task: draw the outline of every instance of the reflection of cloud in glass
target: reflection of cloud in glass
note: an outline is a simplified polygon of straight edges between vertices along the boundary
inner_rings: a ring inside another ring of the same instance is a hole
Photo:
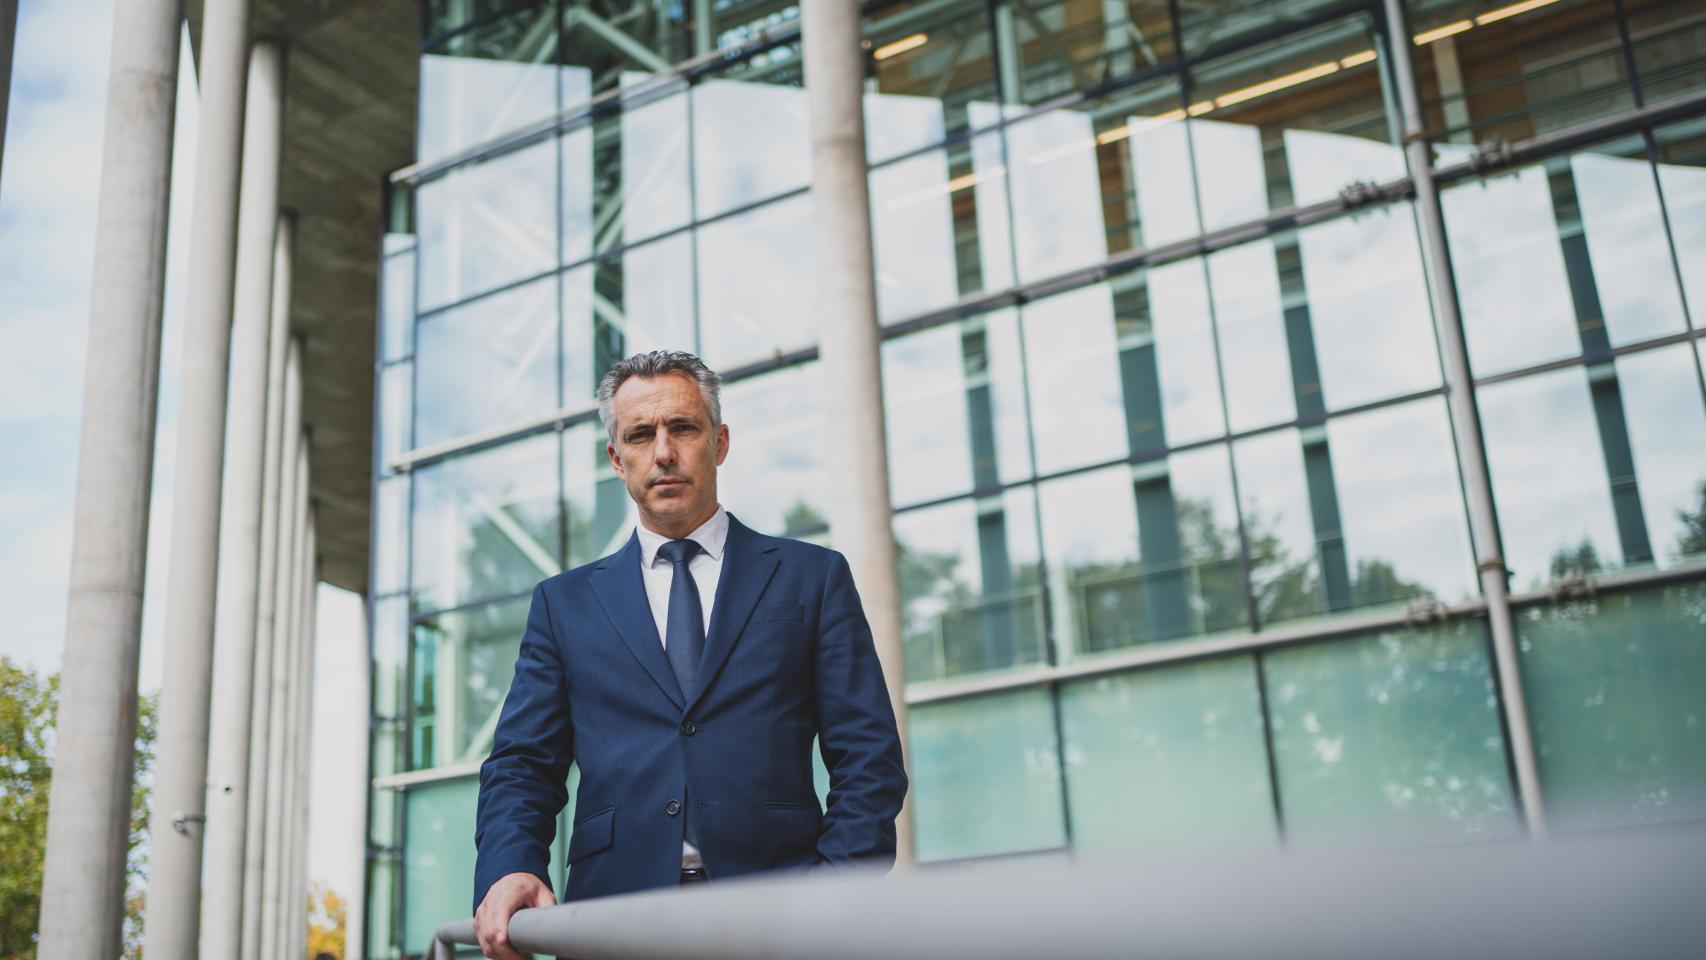
[[[869,162],[878,163],[885,159],[941,142],[945,134],[943,102],[937,98],[895,94],[867,93],[864,97],[867,157]]]
[[[1611,343],[1617,346],[1684,330],[1685,325],[1651,168],[1647,160],[1580,153],[1571,158],[1571,168],[1593,272],[1594,283]]]
[[[1053,110],[1028,117],[1007,128],[1016,254],[1020,279],[1028,282],[1106,259],[1107,251],[1095,151],[1080,150],[1064,153],[1059,148],[1092,138],[1091,116],[1072,110]]]
[[[1422,271],[1414,219],[1408,204],[1397,204],[1312,226],[1299,232],[1298,242],[1307,289],[1314,346],[1327,408],[1336,410],[1439,385],[1441,377],[1427,287]]]
[[[1022,353],[1019,342],[1018,312],[1009,308],[983,316],[986,356],[986,373],[990,391],[998,479],[1005,483],[1031,476],[1030,439],[1023,385]]]
[[[1296,418],[1295,390],[1284,320],[1284,307],[1272,240],[1264,239],[1213,253],[1205,260],[1212,289],[1230,427],[1234,433]]]
[[[721,502],[747,525],[766,533],[782,533],[789,513],[802,503],[821,517],[828,518],[826,450],[828,432],[819,384],[820,372],[815,362],[727,385],[723,392],[724,421],[730,426],[730,453],[719,471],[718,488]]]
[[[685,223],[691,217],[687,133],[691,129],[687,94],[679,94],[624,110],[620,119],[622,180],[620,216],[623,238],[631,243]]]
[[[1125,456],[1128,451],[1124,405],[1109,290],[1105,285],[1097,285],[1054,296],[1022,308],[1037,471],[1047,473]]]
[[[425,446],[542,414],[556,407],[556,281],[548,278],[424,318],[417,330],[416,446]]]
[[[818,330],[815,248],[810,193],[770,204],[700,228],[698,244],[702,355],[714,369],[762,359],[775,353],[801,348],[816,342]]]
[[[418,154],[423,161],[431,161],[488,140],[546,116],[557,110],[557,67],[550,62],[536,63],[428,53],[420,58],[420,76]],[[553,34],[550,18],[541,17],[539,23]]]
[[[1268,212],[1267,193],[1260,130],[1253,126],[1194,118],[1186,120],[1195,163],[1204,230],[1209,231],[1266,216]]]
[[[1402,150],[1394,145],[1359,137],[1314,130],[1284,130],[1283,139],[1294,204],[1303,205],[1331,199],[1352,182],[1363,181],[1381,183],[1403,177],[1406,171]]]
[[[1327,426],[1343,533],[1352,571],[1374,564],[1390,564],[1399,580],[1420,585],[1441,601],[1454,602],[1474,595],[1476,584],[1454,452],[1444,401],[1436,397],[1329,421]]]
[[[958,325],[948,325],[883,344],[882,355],[891,495],[896,506],[941,498],[969,490],[973,483],[960,329]]]
[[[1578,367],[1548,372],[1479,389],[1478,398],[1489,466],[1503,540],[1506,564],[1518,589],[1541,586],[1548,580],[1550,560],[1559,551],[1572,551],[1585,542],[1593,546],[1601,560],[1611,566],[1621,562],[1621,549],[1611,508],[1610,488],[1584,369]]]
[[[958,295],[952,205],[946,151],[936,150],[871,171],[870,196],[878,318],[885,322],[912,316],[954,301]]]
[[[1706,417],[1694,363],[1685,344],[1619,357],[1615,364],[1634,461],[1639,496],[1656,562],[1663,567],[1676,561],[1684,528],[1678,513],[1699,509],[1702,483],[1706,483]]]
[[[1547,174],[1543,167],[1532,167],[1510,174],[1470,182],[1443,191],[1441,199],[1471,364],[1478,376],[1577,355],[1580,345]]]
[[[419,239],[419,307],[423,312],[550,269],[557,262],[556,185],[556,144],[550,140],[492,160],[460,167],[443,177],[422,184],[415,193]]]
[[[698,217],[704,218],[809,184],[811,169],[809,127],[804,91],[797,88],[715,79],[702,82],[692,88],[695,195]]]
[[[1196,259],[1161,266],[1149,271],[1146,278],[1155,345],[1155,362],[1161,387],[1162,414],[1167,442],[1170,446],[1222,435],[1224,428],[1215,359],[1214,338],[1203,261]]]
[[[1158,121],[1148,118],[1133,117],[1128,120],[1130,161],[1134,172],[1139,217],[1143,234],[1143,245],[1151,247],[1192,236],[1200,232],[1196,206],[1195,182],[1185,124],[1177,121]]]
[[[1669,164],[1659,164],[1658,169],[1674,245],[1687,301],[1699,327],[1701,317],[1706,317],[1706,167]]]

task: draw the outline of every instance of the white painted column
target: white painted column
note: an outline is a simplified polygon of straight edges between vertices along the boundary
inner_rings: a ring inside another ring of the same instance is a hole
[[[222,522],[215,646],[212,730],[208,761],[207,855],[202,896],[200,950],[208,957],[237,957],[241,946],[245,839],[247,832],[250,727],[258,636],[257,623],[270,348],[272,338],[272,285],[278,229],[278,197],[284,76],[282,50],[273,42],[256,43],[250,53],[234,298],[229,447],[226,458],[226,501]]]
[[[304,586],[300,621],[301,653],[297,673],[299,696],[296,722],[295,783],[290,857],[293,895],[289,917],[286,958],[303,958],[306,948],[308,871],[307,866],[308,844],[307,838],[312,740],[312,712],[314,696],[314,665],[316,658],[317,583],[318,579],[317,542],[314,507],[309,505],[305,532],[306,544],[302,574]]]
[[[181,960],[196,957],[207,786],[208,736],[228,371],[233,299],[235,247],[249,41],[247,0],[204,0],[199,65],[200,114],[182,369],[169,579],[166,606],[166,664],[159,708],[158,754],[150,828],[148,904],[143,955],[149,960]]]
[[[839,424],[844,436],[829,445],[831,536],[835,546],[848,558],[881,659],[903,746],[907,730],[895,544],[892,530],[869,203],[863,108],[864,52],[860,45],[860,5],[842,0],[802,0],[802,38],[812,146],[816,259],[822,332],[820,356],[827,389],[829,422]],[[909,864],[913,854],[910,798],[896,822],[898,860]]]
[[[181,0],[134,0],[115,7],[98,207],[64,655],[36,955],[61,960],[108,960],[120,954],[134,762],[141,618],[154,449],[173,131],[182,9]]]
[[[288,879],[284,874],[291,773],[291,754],[295,746],[290,720],[298,685],[293,667],[300,655],[299,631],[300,559],[305,548],[304,525],[306,502],[308,452],[306,436],[299,423],[285,426],[295,437],[289,484],[290,497],[286,533],[289,543],[281,558],[279,572],[278,657],[273,696],[273,717],[269,734],[268,817],[263,872],[260,957],[269,960],[281,957],[280,933],[284,926],[281,911]]]
[[[294,462],[294,447],[286,451],[283,425],[300,420],[300,381],[295,348],[288,332],[293,271],[294,221],[288,214],[280,216],[275,243],[265,440],[266,452],[256,626],[255,675],[253,685],[244,862],[241,957],[254,958],[259,954],[265,831],[270,799],[268,795],[269,741],[274,686],[281,644],[276,632],[280,549],[281,493],[287,473],[282,464]]]

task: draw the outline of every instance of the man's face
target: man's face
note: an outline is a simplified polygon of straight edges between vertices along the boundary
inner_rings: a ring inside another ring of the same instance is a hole
[[[614,394],[615,441],[607,445],[607,453],[647,523],[652,530],[677,538],[685,536],[715,513],[717,503],[716,470],[728,453],[729,437],[727,425],[714,426],[699,385],[689,376],[673,373],[651,378],[630,377]]]

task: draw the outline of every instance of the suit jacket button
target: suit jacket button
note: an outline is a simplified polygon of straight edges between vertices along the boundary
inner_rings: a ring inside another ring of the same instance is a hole
[[[678,815],[681,809],[680,803],[676,799],[670,799],[667,803],[665,808],[668,815],[673,816]]]
[[[693,721],[689,720],[684,720],[680,726],[681,733],[686,736],[692,736],[697,732],[697,728]]]

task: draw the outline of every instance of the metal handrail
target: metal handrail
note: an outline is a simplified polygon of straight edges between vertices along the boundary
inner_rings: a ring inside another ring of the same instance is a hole
[[[1706,886],[1706,822],[1678,826],[1578,837],[1542,845],[1488,843],[1440,848],[1167,861],[1136,852],[1125,862],[1072,863],[1042,858],[915,870],[888,877],[857,871],[778,876],[611,897],[519,912],[510,921],[510,943],[521,951],[591,960],[692,957],[707,960],[869,960],[1090,958],[1287,956],[1333,960],[1371,957],[1690,957],[1706,942],[1706,911],[1699,907]],[[440,925],[432,960],[450,960],[457,944],[475,945],[471,920]]]

